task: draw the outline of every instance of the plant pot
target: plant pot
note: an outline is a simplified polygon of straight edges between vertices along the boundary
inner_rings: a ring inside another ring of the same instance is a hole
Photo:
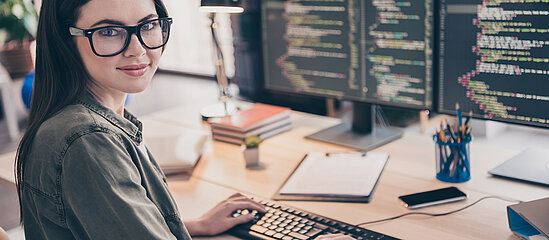
[[[249,167],[258,166],[259,164],[259,148],[257,147],[255,148],[244,148],[243,155],[244,153],[244,157],[246,164],[247,169]]]
[[[13,43],[7,44],[0,50],[0,62],[6,69],[9,73],[12,79],[22,77],[29,73],[33,69],[33,65],[32,58],[30,50],[30,42],[26,41],[21,44],[17,43]]]

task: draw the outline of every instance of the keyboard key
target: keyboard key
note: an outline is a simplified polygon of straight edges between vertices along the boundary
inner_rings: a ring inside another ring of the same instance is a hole
[[[257,231],[255,232],[263,233],[267,231],[268,229],[264,227],[256,225],[252,225],[254,226],[250,227],[250,230]]]
[[[315,229],[317,228],[313,229],[312,229],[305,234],[306,235],[310,237],[312,237],[320,233],[321,232],[323,231],[320,229]]]
[[[274,238],[278,238],[279,239],[283,237],[284,237],[284,235],[280,233],[275,233],[277,234],[273,235]]]
[[[278,227],[278,228],[274,230],[277,232],[281,232],[285,229],[282,227]]]
[[[293,232],[289,233],[290,236],[300,239],[305,240],[309,238],[308,236],[295,232]]]
[[[323,230],[330,227],[327,226],[322,224],[316,223],[318,224],[314,224],[314,228],[315,227]]]
[[[283,240],[292,240],[293,238],[289,236],[286,236],[281,239]]]
[[[265,232],[265,235],[270,236],[272,236],[277,233],[273,230],[269,230]]]

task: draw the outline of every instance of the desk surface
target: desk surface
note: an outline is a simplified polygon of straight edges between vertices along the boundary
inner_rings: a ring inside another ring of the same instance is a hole
[[[485,139],[475,139],[471,147],[471,159],[472,179],[466,183],[450,184],[436,180],[435,173],[434,144],[429,136],[406,132],[402,138],[374,150],[386,152],[391,155],[371,202],[367,204],[353,203],[291,202],[283,202],[285,204],[355,224],[395,216],[410,211],[399,204],[397,196],[405,194],[454,185],[468,194],[468,200],[460,202],[427,208],[419,211],[444,212],[460,208],[488,195],[494,195],[526,201],[549,196],[549,188],[491,177],[487,171],[520,152],[520,150],[500,147]],[[204,155],[193,174],[194,178],[248,194],[264,198],[272,197],[306,152],[317,151],[346,151],[351,149],[309,140],[302,137],[340,122],[336,119],[295,112],[291,115],[294,129],[267,140],[260,146],[260,159],[262,166],[256,169],[246,169],[240,148],[234,145],[213,141],[211,151]],[[438,217],[410,216],[388,222],[367,226],[367,228],[397,237],[409,239],[517,239],[508,228],[506,206],[512,204],[498,199],[487,199],[468,209],[448,216]],[[188,116],[192,109],[182,107],[159,112],[148,116],[145,121],[158,121],[187,127],[209,129],[195,116]]]
[[[471,158],[472,180],[461,184],[446,184],[435,179],[434,146],[429,136],[406,132],[402,138],[374,150],[386,152],[391,155],[371,202],[367,204],[357,203],[286,202],[284,204],[354,224],[395,216],[409,211],[398,202],[397,196],[420,191],[455,185],[468,194],[469,198],[465,201],[427,208],[420,211],[443,212],[460,208],[484,196],[495,195],[526,201],[549,196],[548,188],[491,177],[487,171],[520,151],[491,145],[489,140],[474,140],[471,149]],[[291,116],[294,130],[276,136],[265,141],[260,148],[261,167],[254,169],[246,169],[241,150],[239,146],[213,141],[193,172],[192,176],[185,180],[169,179],[169,186],[185,219],[197,217],[234,192],[239,192],[267,199],[272,196],[305,154],[312,151],[346,151],[350,149],[305,139],[303,137],[318,130],[339,123],[336,119],[295,112]],[[370,229],[396,237],[408,239],[517,239],[508,228],[506,208],[510,203],[495,199],[487,199],[466,210],[447,216],[439,217],[411,216],[387,222],[366,226]],[[141,118],[144,124],[144,137],[175,129],[183,134],[186,128],[197,128],[208,129],[207,125],[202,124],[194,106],[171,109],[155,113]],[[13,183],[13,153],[0,156],[0,177]]]

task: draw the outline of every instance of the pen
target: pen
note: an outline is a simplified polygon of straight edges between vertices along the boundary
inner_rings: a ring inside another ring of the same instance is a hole
[[[448,122],[446,122],[447,129],[449,130],[450,136],[453,141],[456,142],[456,138],[451,127],[450,126]]]
[[[456,106],[455,104],[456,108],[458,121],[459,126],[458,124],[458,129],[460,128],[462,124],[461,113],[460,107],[458,102],[457,104],[456,102]]]

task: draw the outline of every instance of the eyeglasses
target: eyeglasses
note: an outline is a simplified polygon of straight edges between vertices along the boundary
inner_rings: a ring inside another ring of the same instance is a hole
[[[82,29],[74,27],[69,27],[70,34],[73,36],[84,36],[88,38],[93,52],[98,56],[103,57],[109,57],[117,55],[126,50],[130,42],[132,34],[136,34],[141,44],[149,49],[156,49],[165,45],[168,40],[170,32],[170,27],[173,22],[172,18],[167,17],[147,21],[134,26],[107,26],[89,29]]]

